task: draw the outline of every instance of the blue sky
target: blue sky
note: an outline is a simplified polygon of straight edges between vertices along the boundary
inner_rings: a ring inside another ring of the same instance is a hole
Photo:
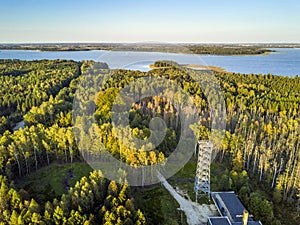
[[[150,41],[161,42],[199,42],[204,43],[228,42],[232,43],[241,42],[300,42],[300,1],[296,0],[279,1],[275,0],[254,0],[250,1],[216,0],[151,0],[146,1],[140,0],[63,0],[0,0],[0,43],[47,42],[146,42]]]

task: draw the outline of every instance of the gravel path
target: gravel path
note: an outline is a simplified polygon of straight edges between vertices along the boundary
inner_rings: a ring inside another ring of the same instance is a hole
[[[203,225],[207,224],[207,218],[211,216],[216,216],[218,215],[216,207],[213,204],[209,205],[205,205],[207,204],[200,205],[192,201],[190,201],[186,199],[176,192],[175,190],[167,181],[161,174],[158,174],[158,177],[164,186],[180,205],[180,210],[184,211],[185,214],[187,218],[187,223],[190,225]]]

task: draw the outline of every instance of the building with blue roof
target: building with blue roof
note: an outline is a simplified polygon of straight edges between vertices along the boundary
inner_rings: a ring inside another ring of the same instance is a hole
[[[220,214],[220,217],[210,217],[209,216],[207,225],[262,225],[260,221],[254,221],[246,209],[233,191],[229,192],[211,192],[211,196]]]
[[[229,217],[209,217],[208,220],[208,225],[231,225],[231,223],[228,218]]]

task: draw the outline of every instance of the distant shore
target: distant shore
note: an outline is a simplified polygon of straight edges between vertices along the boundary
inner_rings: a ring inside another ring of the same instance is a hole
[[[191,54],[208,55],[266,55],[275,51],[268,48],[300,48],[300,44],[190,44],[184,43],[174,44],[136,43],[67,43],[50,43],[48,44],[0,44],[0,49],[5,50],[23,50],[52,51],[82,51],[103,50],[126,51],[154,52],[175,53]]]

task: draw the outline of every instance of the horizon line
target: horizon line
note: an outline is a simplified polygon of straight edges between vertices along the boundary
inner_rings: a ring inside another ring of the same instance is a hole
[[[69,41],[71,42],[65,41],[60,41],[56,42],[0,42],[0,45],[10,45],[23,44],[21,45],[30,44],[35,44],[33,45],[40,44],[300,44],[300,42],[172,42],[150,41],[135,41],[137,42],[131,41],[114,41],[110,42],[104,41],[100,42],[88,41],[78,41],[80,42],[74,41]]]

